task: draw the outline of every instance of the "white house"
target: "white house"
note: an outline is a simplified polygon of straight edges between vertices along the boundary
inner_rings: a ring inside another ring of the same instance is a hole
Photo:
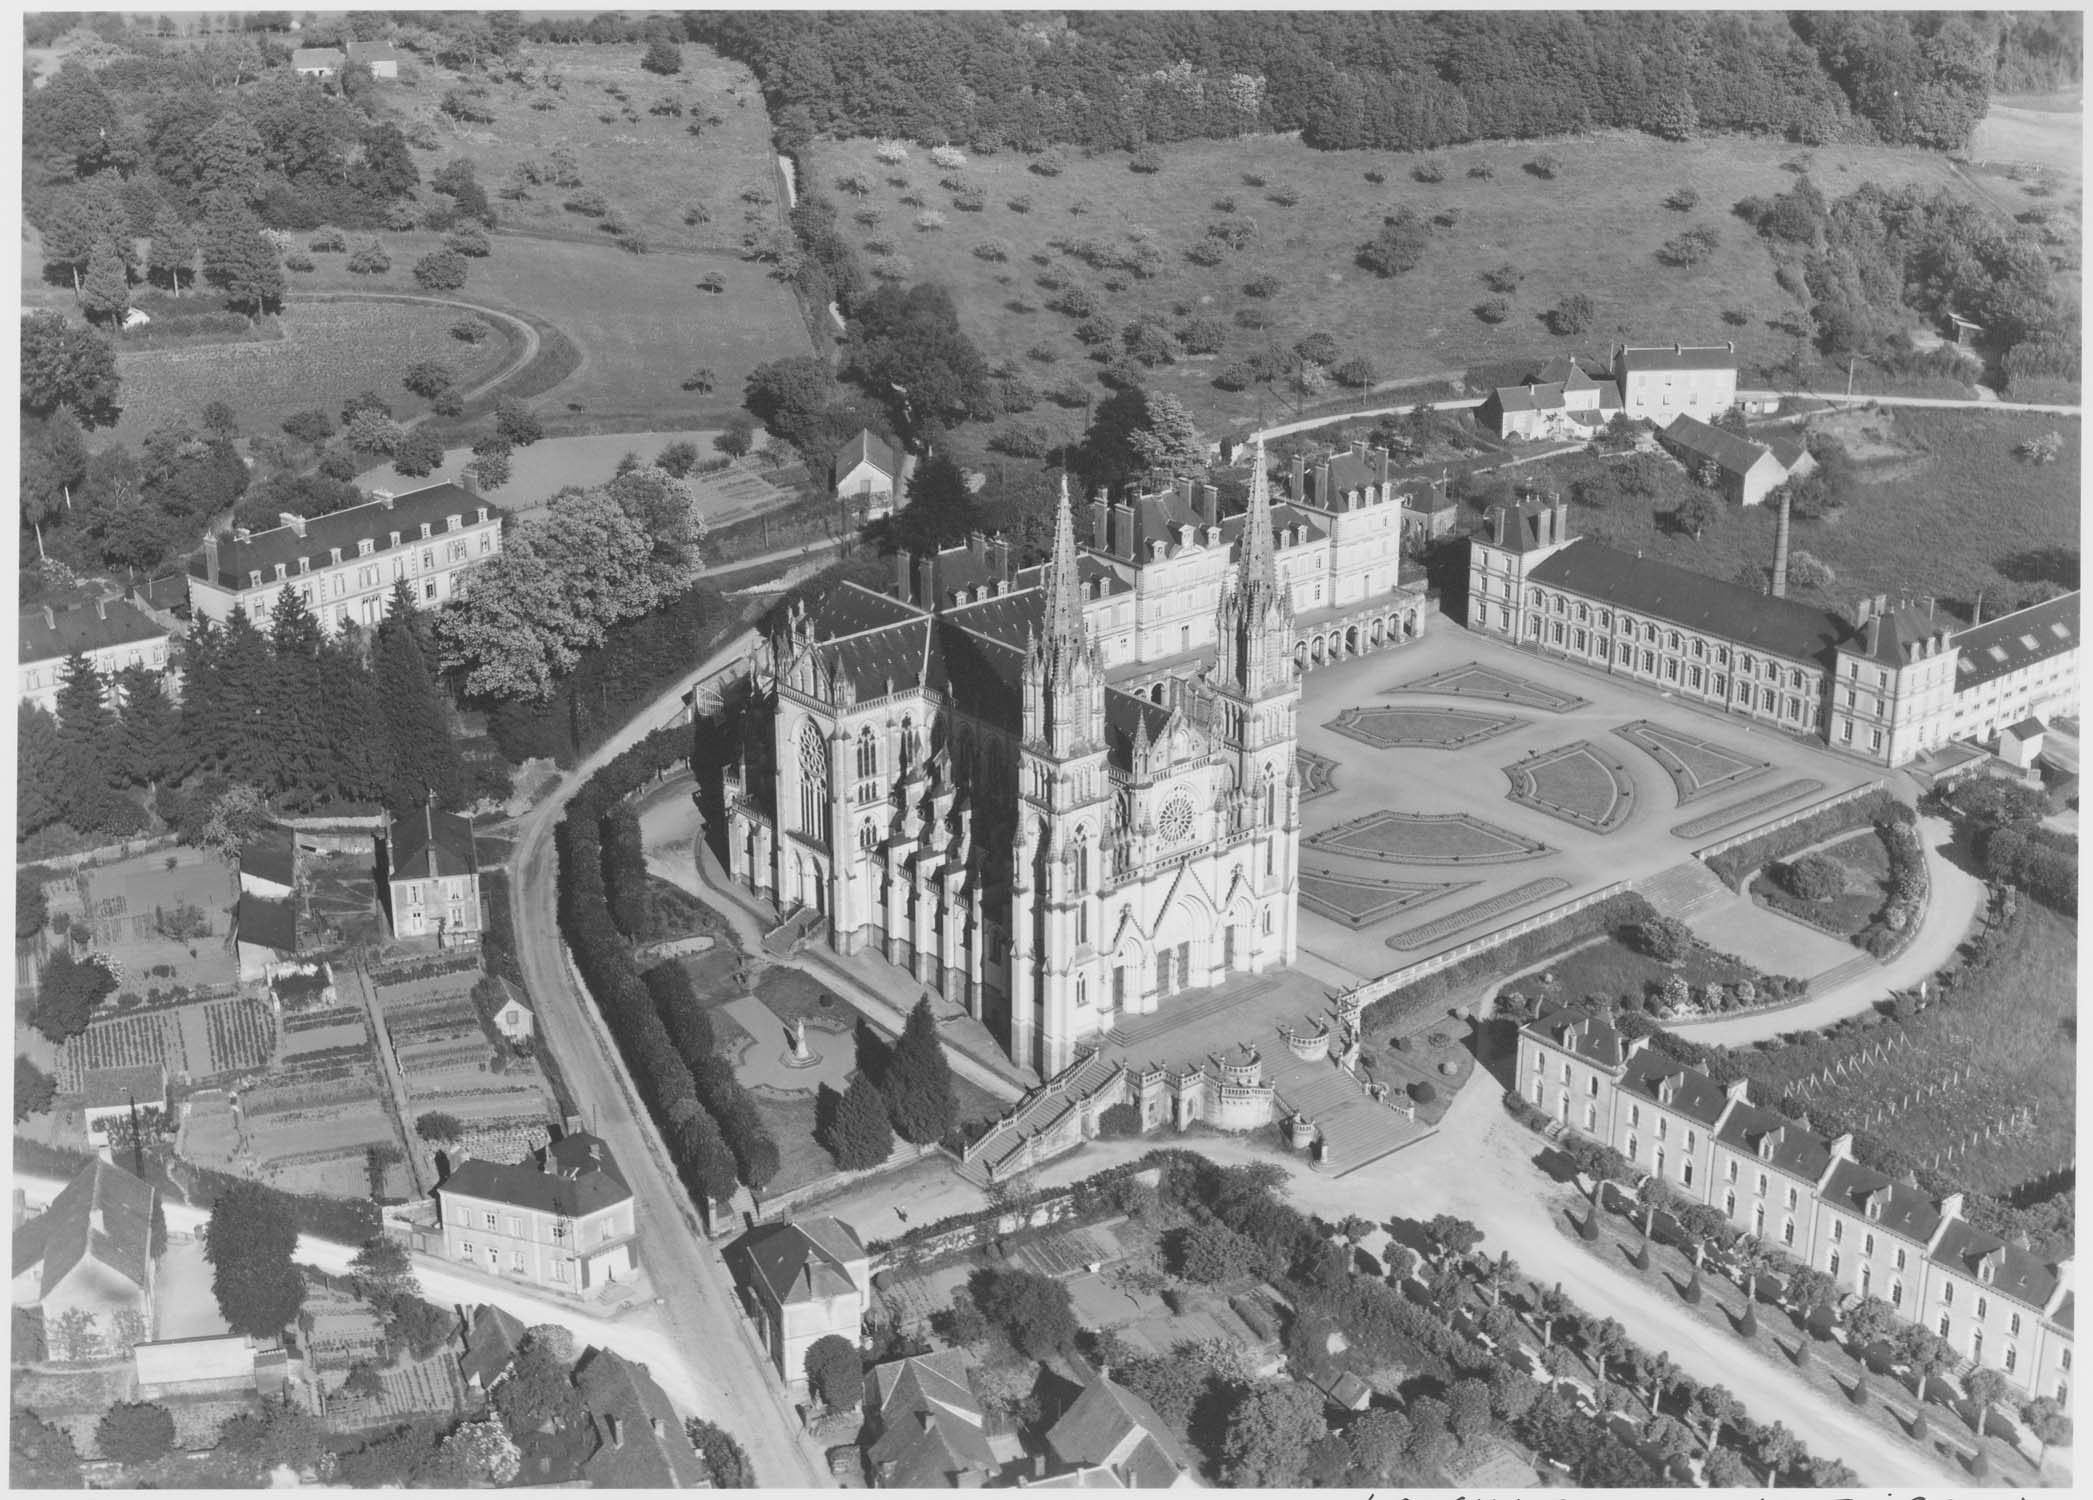
[[[344,54],[340,49],[329,47],[295,48],[292,58],[293,69],[300,76],[328,80],[338,77],[344,62]]]
[[[392,80],[399,77],[399,52],[389,44],[380,42],[352,41],[346,46],[346,62],[351,63],[362,63],[368,66],[374,78]]]
[[[1682,413],[1707,421],[1736,403],[1738,366],[1734,341],[1719,345],[1698,347],[1678,344],[1655,346],[1620,345],[1613,355],[1612,368],[1627,416],[1665,426]]]
[[[171,631],[128,598],[115,598],[61,610],[47,606],[22,613],[19,618],[18,663],[18,697],[48,711],[55,711],[57,696],[63,684],[65,664],[74,653],[82,654],[107,683],[117,672],[134,665],[153,669],[171,686]]]
[[[512,1042],[529,1041],[535,1032],[535,1014],[508,985],[503,984],[505,999],[493,1016],[496,1031]]]
[[[837,452],[833,463],[835,495],[868,521],[889,514],[897,504],[901,470],[900,454],[890,444],[863,429]]]
[[[477,943],[482,924],[476,850],[470,821],[463,816],[435,811],[432,801],[424,806],[424,816],[387,827],[386,850],[388,907],[396,937],[437,936],[440,946],[468,946]]]

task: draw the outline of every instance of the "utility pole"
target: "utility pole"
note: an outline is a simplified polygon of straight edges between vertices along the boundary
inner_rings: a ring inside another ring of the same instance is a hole
[[[1849,401],[1852,396],[1854,376],[1856,361],[1856,356],[1850,354],[1848,378],[1846,389],[1846,396]]]

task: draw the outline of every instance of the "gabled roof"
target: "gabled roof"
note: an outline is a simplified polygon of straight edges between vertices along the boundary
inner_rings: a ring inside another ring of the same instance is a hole
[[[447,1193],[576,1219],[614,1207],[632,1196],[607,1145],[600,1138],[579,1131],[547,1146],[520,1163],[502,1164],[475,1158],[459,1164],[435,1189],[438,1196]]]
[[[295,884],[296,847],[293,831],[284,825],[269,823],[255,830],[241,847],[239,858],[240,873],[286,887]]]
[[[2028,716],[2009,726],[2005,732],[2012,734],[2018,738],[2025,740],[2046,732],[2046,727],[2039,718]]]
[[[297,949],[297,915],[295,903],[291,898],[270,898],[243,891],[239,899],[235,919],[236,940],[283,953],[295,953]]]
[[[908,1358],[875,1367],[870,1373],[870,1388],[882,1431],[866,1452],[884,1488],[952,1488],[968,1475],[972,1487],[999,1467],[984,1430],[985,1414],[966,1379],[965,1363],[956,1350]]]
[[[1147,739],[1152,744],[1160,738],[1169,721],[1172,711],[1168,706],[1155,703],[1144,697],[1108,686],[1105,695],[1105,735],[1109,761],[1112,766],[1123,771],[1133,770],[1133,753],[1141,728],[1145,726]]]
[[[1733,432],[1682,414],[1664,429],[1662,435],[1667,445],[1690,459],[1712,461],[1725,473],[1741,477],[1771,454],[1769,448]]]
[[[1806,442],[1790,429],[1769,428],[1751,433],[1752,440],[1761,443],[1771,451],[1783,468],[1792,471],[1808,453]]]
[[[2078,647],[2080,628],[2079,592],[2075,591],[1972,627],[1953,636],[1953,644],[1960,648],[1956,674],[1956,688],[1959,692],[1999,676],[2006,675]]]
[[[1611,605],[1797,661],[1820,662],[1832,648],[1849,637],[1849,627],[1834,614],[1796,601],[1779,598],[1655,560],[1641,558],[1588,538],[1576,540],[1535,566],[1527,576],[1531,582],[1562,588]]]
[[[168,639],[170,632],[128,599],[106,600],[99,609],[93,603],[50,612],[48,617],[43,609],[23,611],[19,616],[18,657],[23,664],[63,659],[76,652],[87,653],[111,647]]]
[[[1627,372],[1737,369],[1738,362],[1734,347],[1729,345],[1691,346],[1673,344],[1656,346],[1623,346],[1617,353],[1617,367]]]
[[[1822,1201],[1923,1247],[1940,1225],[1939,1206],[1919,1188],[1846,1158],[1835,1165],[1821,1195]]]
[[[1547,360],[1529,374],[1528,383],[1549,384],[1561,384],[1566,390],[1579,391],[1598,388],[1611,383],[1610,378],[1603,382],[1585,369],[1581,361],[1571,355],[1557,355]]]
[[[2034,1254],[1957,1218],[1944,1229],[1931,1257],[1935,1263],[1980,1283],[1988,1289],[2040,1310],[2045,1308],[2057,1285],[2057,1270]],[[1992,1274],[1986,1282],[1983,1269],[1988,1265]]]
[[[1624,1040],[1609,1019],[1584,1006],[1562,1005],[1541,1013],[1521,1030],[1550,1046],[1607,1068],[1620,1067],[1625,1055]]]
[[[858,1289],[847,1262],[867,1258],[861,1241],[849,1226],[830,1216],[761,1226],[749,1231],[728,1248],[727,1257],[744,1279],[761,1288],[773,1305],[787,1305],[849,1294]]]
[[[1493,395],[1500,409],[1507,412],[1560,410],[1565,406],[1565,390],[1561,382],[1547,382],[1496,388]]]
[[[1137,1433],[1140,1437],[1118,1465],[1129,1488],[1167,1488],[1190,1465],[1170,1431],[1147,1401],[1102,1375],[1091,1381],[1077,1400],[1047,1434],[1046,1443],[1057,1461],[1078,1466],[1109,1463]]]
[[[120,1167],[99,1158],[82,1169],[59,1194],[41,1218],[44,1249],[40,1297],[49,1297],[78,1265],[90,1259],[116,1272],[144,1292],[150,1279],[153,1188]]]
[[[367,63],[383,61],[400,61],[400,54],[391,44],[377,41],[353,41],[347,44],[346,53],[348,60]]]
[[[595,1488],[710,1488],[710,1472],[691,1443],[680,1415],[644,1367],[603,1348],[591,1348],[576,1367],[575,1380],[595,1429],[599,1447],[583,1465],[584,1475]]]
[[[512,1363],[528,1330],[522,1321],[497,1305],[483,1304],[474,1309],[467,1327],[464,1352],[459,1359],[460,1374],[480,1390],[491,1390]]]
[[[298,69],[310,67],[328,67],[339,68],[344,60],[344,54],[340,49],[329,47],[296,48],[292,56],[293,68]]]
[[[425,805],[420,816],[411,815],[393,824],[394,846],[391,851],[390,879],[395,881],[473,875],[478,869],[471,821],[462,815],[434,811],[433,805]]]
[[[1789,1120],[1776,1112],[1744,1101],[1737,1101],[1716,1136],[1727,1147],[1743,1156],[1760,1159],[1770,1166],[1813,1183],[1822,1179],[1831,1159],[1827,1141],[1798,1122]],[[1762,1145],[1770,1142],[1770,1154],[1761,1156]]]
[[[477,524],[477,511],[487,509],[489,521],[499,521],[505,512],[490,501],[448,482],[397,495],[389,502],[377,499],[302,522],[304,536],[288,524],[253,534],[245,541],[220,537],[218,576],[211,580],[205,551],[193,558],[188,573],[232,590],[248,589],[250,572],[261,572],[265,589],[280,587],[274,577],[275,564],[285,564],[288,582],[297,579],[299,558],[308,558],[315,569],[330,565],[330,549],[340,548],[345,562],[358,555],[360,541],[371,540],[374,555],[392,550],[391,534],[398,532],[402,549],[425,545],[419,531],[423,523],[431,526],[431,541],[445,536],[448,516],[457,515],[463,527]]]
[[[861,463],[868,463],[891,479],[898,477],[899,467],[892,446],[866,429],[860,429],[859,433],[837,450],[834,461],[834,472],[839,476],[846,474]]]

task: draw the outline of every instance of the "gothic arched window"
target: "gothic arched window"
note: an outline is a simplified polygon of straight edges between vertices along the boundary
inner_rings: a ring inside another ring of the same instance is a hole
[[[826,743],[819,727],[810,721],[804,725],[800,738],[801,827],[803,831],[825,842],[828,786],[828,756]]]
[[[1078,894],[1087,893],[1090,885],[1090,856],[1089,835],[1087,829],[1078,829],[1072,848],[1071,866],[1073,891]]]
[[[913,768],[917,758],[918,746],[917,733],[911,717],[905,716],[902,722],[900,736],[899,768],[904,774]]]
[[[857,745],[857,775],[861,780],[876,777],[878,770],[877,738],[869,725],[861,730]]]
[[[1264,820],[1267,826],[1275,826],[1277,822],[1276,807],[1276,778],[1273,767],[1267,764],[1262,773],[1262,791],[1264,811]]]

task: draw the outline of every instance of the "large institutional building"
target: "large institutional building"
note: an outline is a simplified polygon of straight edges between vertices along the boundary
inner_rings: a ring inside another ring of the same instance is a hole
[[[2049,1396],[2068,1407],[2075,1314],[2071,1263],[2055,1264],[1962,1220],[1962,1194],[1937,1199],[1852,1159],[1852,1136],[1828,1138],[1753,1102],[1744,1080],[1722,1088],[1706,1074],[1649,1047],[1647,1038],[1622,1036],[1602,1015],[1564,1006],[1521,1028],[1517,1091],[1554,1121],[1620,1151],[1633,1165],[1689,1199],[1718,1207],[1730,1225],[1831,1276],[1842,1294],[1880,1298],[1902,1319],[1927,1326],[1975,1366],[1996,1369],[2028,1396]]]
[[[1706,576],[1570,534],[1568,503],[1554,500],[1492,509],[1488,533],[1471,538],[1467,622],[1474,629],[1640,682],[1684,699],[1821,740],[1836,749],[1895,767],[1956,741],[1989,741],[2022,720],[2051,718],[2076,710],[2080,596],[2075,592],[1974,626],[1960,627],[1926,600],[1895,604],[1881,594],[1861,601],[1849,616]]]
[[[1400,579],[1400,504],[1377,485],[1323,494],[1324,504],[1273,505],[1260,451],[1245,513],[1223,518],[1215,489],[1190,483],[1091,504],[1089,547],[1078,547],[1075,514],[1064,492],[1050,560],[1040,569],[1012,569],[1007,545],[986,538],[901,565],[892,596],[849,585],[791,621],[775,644],[767,684],[771,722],[727,780],[732,874],[842,953],[875,951],[984,1021],[1016,1060],[1051,1076],[1121,1017],[1153,1013],[1176,995],[1291,962],[1295,952],[1298,786],[1294,763],[1299,668],[1392,645],[1423,630],[1423,587]]]

